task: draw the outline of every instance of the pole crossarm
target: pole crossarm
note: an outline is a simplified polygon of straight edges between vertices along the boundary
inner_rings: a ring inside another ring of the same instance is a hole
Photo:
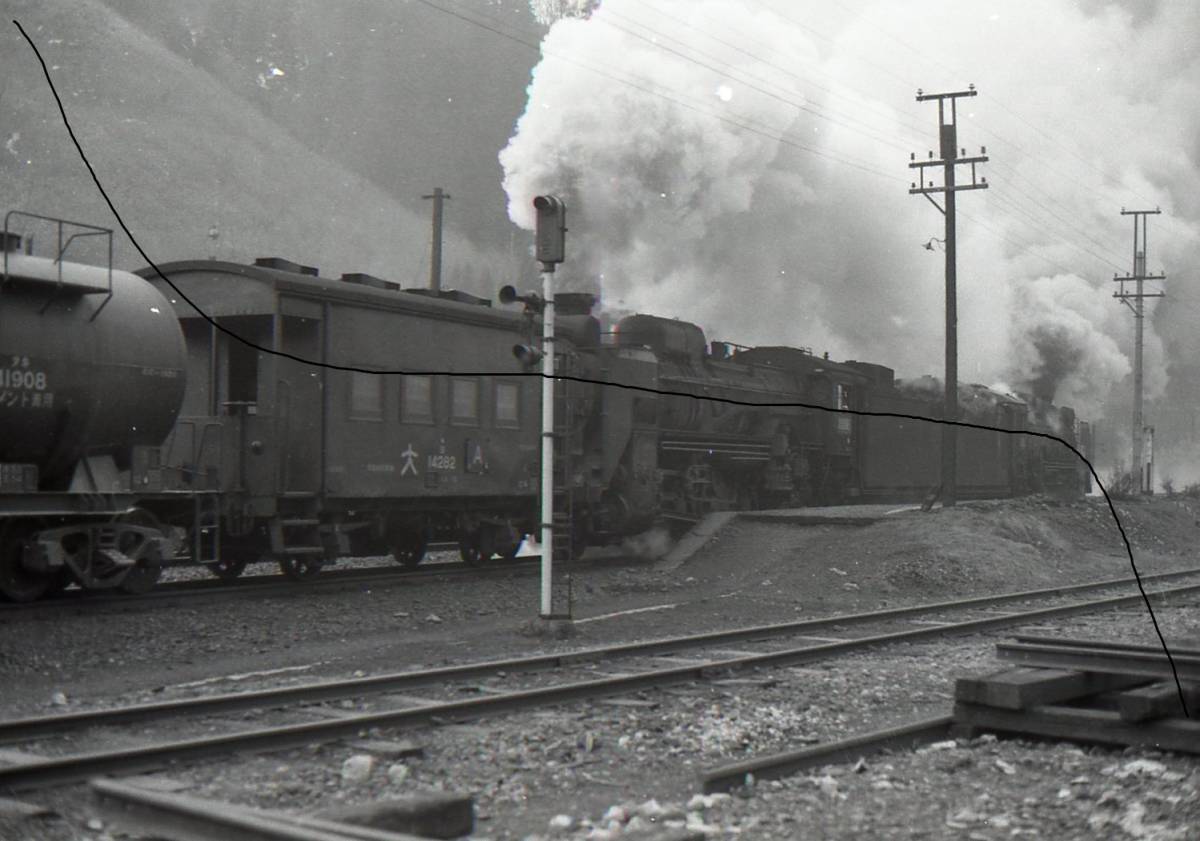
[[[956,185],[952,187],[914,187],[909,190],[909,194],[921,194],[959,192],[969,190],[986,189],[990,186],[985,182],[976,184]]]
[[[916,101],[943,100],[964,97],[972,97],[978,95],[972,84],[967,90],[961,91],[941,93],[927,94],[920,89],[917,91]]]
[[[942,167],[952,162],[956,164],[971,164],[987,162],[990,158],[985,155],[976,155],[978,156],[956,157],[949,161],[940,159],[920,160],[912,160],[908,163],[909,168],[920,168],[933,166]]]

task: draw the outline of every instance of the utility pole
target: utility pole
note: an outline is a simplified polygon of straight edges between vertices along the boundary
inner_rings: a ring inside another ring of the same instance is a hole
[[[945,222],[945,364],[943,420],[954,421],[958,420],[957,367],[956,236],[956,191],[988,188],[986,178],[976,179],[975,164],[987,162],[986,147],[981,147],[980,155],[969,157],[957,145],[957,127],[956,102],[958,98],[977,96],[973,83],[966,91],[926,94],[918,88],[916,101],[937,100],[941,159],[934,159],[932,150],[927,161],[917,161],[914,152],[910,157],[909,169],[919,169],[919,181],[911,184],[910,194],[921,194],[943,214]],[[941,496],[943,507],[953,507],[957,500],[957,427],[945,423],[942,427],[941,471]],[[971,184],[956,184],[956,165],[971,164]],[[942,167],[943,183],[939,187],[925,177],[925,168]],[[945,207],[940,206],[931,196],[935,193],[944,193]]]
[[[1139,493],[1152,493],[1152,478],[1145,462],[1145,438],[1147,431],[1143,415],[1143,381],[1144,298],[1164,297],[1163,292],[1151,293],[1144,292],[1143,283],[1148,280],[1165,280],[1165,274],[1146,275],[1147,231],[1147,216],[1160,214],[1160,209],[1127,211],[1122,207],[1121,215],[1134,216],[1133,273],[1123,276],[1114,275],[1113,281],[1120,284],[1119,291],[1113,293],[1113,297],[1118,299],[1133,311],[1135,322],[1134,401],[1133,420],[1133,453],[1131,469],[1137,480]],[[1135,282],[1135,292],[1126,292],[1125,282]]]
[[[432,234],[431,259],[430,270],[430,289],[435,292],[439,292],[441,287],[443,209],[443,201],[451,199],[450,195],[443,192],[443,188],[437,187],[431,195],[423,195],[422,199],[433,199]]]

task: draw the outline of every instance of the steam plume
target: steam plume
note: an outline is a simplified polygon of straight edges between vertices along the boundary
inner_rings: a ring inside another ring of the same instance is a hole
[[[1126,413],[1133,327],[1128,312],[1110,298],[1112,274],[1128,271],[1129,232],[1119,206],[1161,203],[1168,214],[1156,219],[1150,268],[1195,265],[1199,250],[1200,172],[1184,150],[1200,149],[1200,62],[1192,46],[1200,35],[1200,12],[1191,4],[1019,0],[996,8],[947,0],[878,3],[834,15],[825,3],[727,0],[606,0],[597,7],[567,2],[536,4],[589,15],[552,15],[523,116],[501,158],[511,220],[531,229],[531,197],[556,192],[568,201],[569,260],[559,278],[569,286],[600,289],[609,305],[686,318],[734,342],[802,344],[835,356],[887,362],[908,376],[941,370],[942,355],[942,260],[920,246],[941,233],[941,216],[908,192],[907,154],[937,146],[933,107],[913,102],[914,89],[955,90],[975,81],[981,94],[959,110],[959,142],[972,152],[985,143],[992,161],[984,166],[992,189],[960,198],[959,243],[960,374],[963,381],[1012,383],[1094,416]],[[1200,334],[1167,317],[1154,318],[1152,305],[1145,325],[1147,396],[1194,404],[1200,392]],[[916,18],[941,21],[936,44],[902,39]],[[1154,132],[1134,130],[1153,115]]]

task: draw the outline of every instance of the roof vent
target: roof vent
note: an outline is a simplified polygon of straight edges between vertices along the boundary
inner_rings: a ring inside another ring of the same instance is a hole
[[[403,290],[404,292],[428,297],[433,297],[461,303],[491,307],[491,300],[458,290],[440,290],[436,291],[425,288],[411,288]]]
[[[261,257],[255,259],[254,264],[257,267],[317,277],[319,273],[316,267],[301,265],[285,259],[277,257]]]
[[[345,273],[340,276],[342,281],[384,290],[395,291],[399,291],[401,287],[399,283],[389,281],[364,273]]]
[[[591,293],[581,292],[559,292],[554,295],[554,303],[557,315],[589,315],[598,302],[598,296]]]

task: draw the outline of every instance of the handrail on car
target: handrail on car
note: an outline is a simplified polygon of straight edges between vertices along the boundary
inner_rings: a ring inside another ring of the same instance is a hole
[[[3,271],[0,287],[7,285],[9,278],[9,253],[8,244],[10,233],[10,220],[15,216],[55,223],[57,230],[57,252],[53,261],[57,266],[57,284],[54,292],[42,307],[38,314],[42,314],[59,295],[63,286],[63,257],[66,251],[76,239],[92,236],[107,236],[108,259],[107,263],[108,289],[106,298],[92,314],[88,321],[93,321],[113,298],[113,230],[91,224],[17,210],[9,210],[4,216],[4,236]],[[65,224],[84,229],[71,234],[64,243],[63,238]]]

